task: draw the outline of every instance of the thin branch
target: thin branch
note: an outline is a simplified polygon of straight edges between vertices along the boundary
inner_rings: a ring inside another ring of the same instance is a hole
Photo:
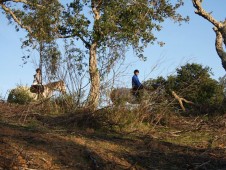
[[[99,0],[99,1],[96,7],[97,9],[101,9],[100,8],[102,4],[103,0]]]
[[[13,12],[14,11],[12,11],[7,7],[3,4],[0,4],[0,5],[6,13],[11,15],[14,20],[21,28],[26,29],[31,35],[32,33],[32,31],[30,27],[26,26],[24,26],[21,22],[16,16]]]
[[[210,22],[216,27],[219,29],[223,27],[223,24],[220,22],[219,22],[211,16],[211,14],[205,11],[202,7],[202,1],[200,0],[192,0],[193,4],[193,5],[196,9],[195,13],[201,16]]]
[[[90,43],[83,38],[80,34],[74,34],[70,35],[64,35],[66,36],[62,35],[59,35],[58,38],[74,38],[76,35],[79,39],[80,38],[81,41],[85,44],[86,48],[88,48],[89,49],[91,45],[90,44]]]

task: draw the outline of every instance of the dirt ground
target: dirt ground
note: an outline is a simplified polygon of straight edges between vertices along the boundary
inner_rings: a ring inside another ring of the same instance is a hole
[[[129,134],[106,131],[99,131],[88,127],[84,128],[80,128],[78,123],[72,127],[72,122],[77,122],[76,117],[66,115],[56,116],[50,116],[35,114],[31,116],[26,115],[26,122],[25,119],[25,112],[19,109],[19,112],[12,112],[8,106],[0,110],[0,170],[93,170],[97,169],[104,170],[119,170],[123,169],[138,170],[219,170],[226,170],[226,127],[223,120],[207,124],[204,120],[188,118],[173,121],[170,127],[157,126],[145,134],[133,133]]]

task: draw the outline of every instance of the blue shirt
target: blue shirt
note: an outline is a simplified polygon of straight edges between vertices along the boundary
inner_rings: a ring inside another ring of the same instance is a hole
[[[137,75],[134,75],[132,78],[132,87],[139,87],[143,84],[141,84]]]

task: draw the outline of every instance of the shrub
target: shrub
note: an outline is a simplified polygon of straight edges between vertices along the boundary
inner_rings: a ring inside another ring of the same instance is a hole
[[[32,97],[28,87],[18,86],[16,88],[11,90],[8,96],[7,102],[12,103],[20,104],[25,105],[23,104],[28,104],[34,100],[33,97]]]
[[[172,75],[167,77],[166,79],[162,77],[158,77],[157,79],[151,79],[144,83],[149,86],[153,84],[164,84],[165,90],[168,95],[173,99],[171,95],[171,91],[176,91],[178,95],[187,99],[195,103],[195,107],[190,105],[186,106],[188,108],[195,114],[212,114],[217,111],[221,111],[224,97],[224,89],[222,85],[217,81],[211,78],[212,73],[210,67],[204,67],[199,64],[191,63],[193,64],[187,64],[181,67],[176,70],[176,75]]]

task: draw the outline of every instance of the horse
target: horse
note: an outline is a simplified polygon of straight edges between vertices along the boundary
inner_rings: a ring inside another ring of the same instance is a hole
[[[52,82],[45,85],[44,86],[44,91],[41,95],[44,97],[42,98],[49,98],[53,96],[53,92],[56,91],[58,91],[62,93],[63,94],[67,93],[66,92],[66,86],[64,82],[65,81],[59,80],[61,81]]]
[[[164,89],[159,85],[152,84],[152,88],[145,88],[138,91],[135,91],[129,88],[121,88],[113,89],[110,94],[110,98],[113,104],[118,105],[125,105],[126,103],[133,104],[137,104],[146,103],[150,101],[150,99],[154,99],[160,98],[158,97],[164,93]]]
[[[116,88],[118,89],[113,89],[110,94],[110,98],[113,104],[118,105],[123,105],[127,103],[134,104],[140,104],[141,100],[143,100],[143,102],[148,95],[147,91],[145,90],[134,91],[132,89],[126,88]],[[133,93],[139,93],[140,96],[139,96]]]
[[[16,91],[14,90],[18,90],[26,93],[31,98],[35,101],[41,98],[51,98],[53,96],[53,92],[56,91],[58,91],[62,93],[63,94],[67,93],[66,92],[66,87],[64,81],[60,80],[62,81],[52,82],[42,86],[44,86],[44,92],[39,94],[35,93],[33,93],[30,91],[30,87],[26,86],[19,86],[16,88],[11,90],[11,92]]]

